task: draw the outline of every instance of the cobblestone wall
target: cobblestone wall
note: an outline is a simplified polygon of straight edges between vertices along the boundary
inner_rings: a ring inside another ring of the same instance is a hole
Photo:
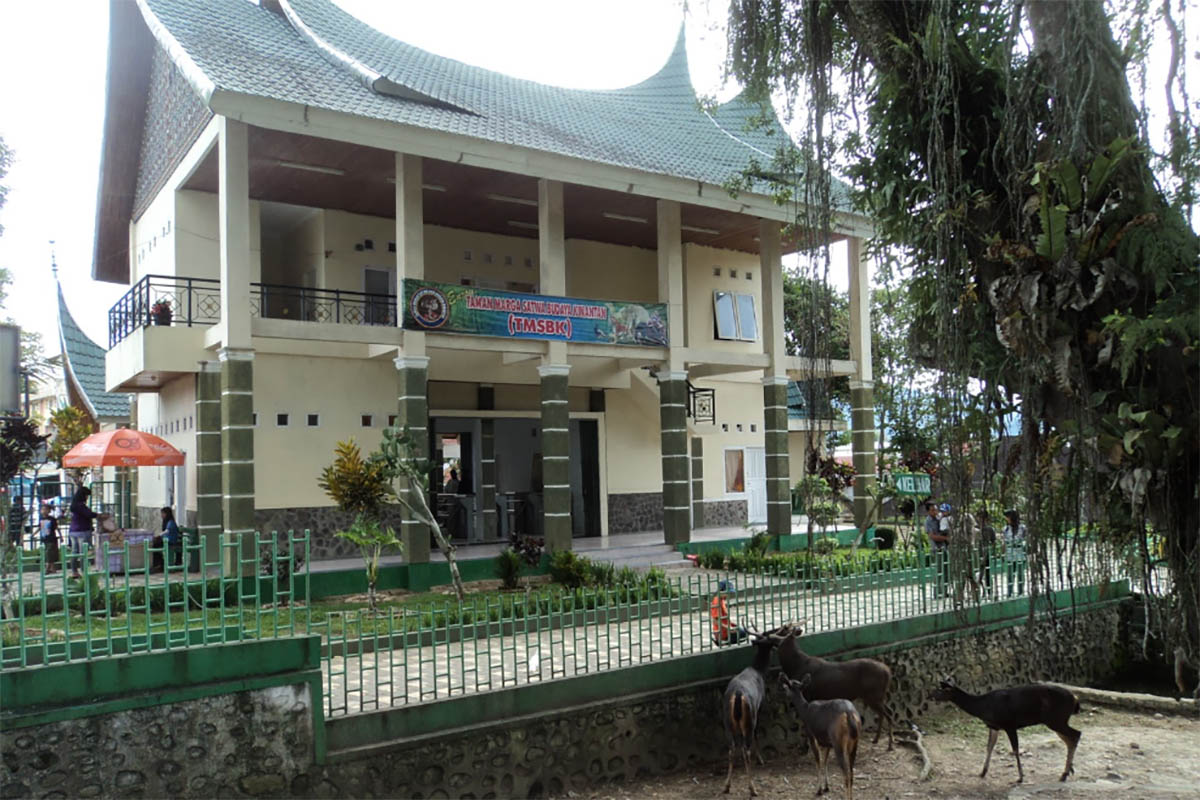
[[[661,491],[648,493],[610,494],[608,500],[609,534],[663,530],[663,503]],[[703,505],[703,527],[728,527],[744,525],[747,519],[747,504],[745,500],[704,500]]]
[[[310,785],[294,781],[308,772],[313,756],[313,727],[309,686],[302,684],[228,694],[3,732],[0,741],[4,770],[0,782],[0,796],[7,798],[243,797],[292,796],[309,792]]]
[[[726,758],[719,710],[724,680],[585,705],[508,722],[486,725],[379,747],[355,759],[340,758],[324,766],[313,765],[311,701],[306,685],[251,691],[49,724],[0,734],[4,772],[0,780],[0,797],[534,797],[623,784],[640,777],[712,765]],[[917,718],[929,708],[928,692],[948,671],[973,692],[1039,679],[1084,684],[1102,679],[1112,671],[1121,636],[1119,607],[1114,606],[1073,617],[937,641],[933,637],[897,643],[878,656],[894,669],[892,704],[899,718]],[[798,745],[798,725],[782,704],[769,704],[760,721],[760,746],[766,758]],[[877,721],[868,714],[866,724],[871,730]]]
[[[308,783],[335,787],[345,797],[425,796],[528,797],[586,791],[601,785],[619,785],[639,777],[696,768],[708,769],[727,757],[718,704],[726,682],[721,681],[583,707],[510,724],[500,724],[465,733],[430,738],[358,761],[341,762],[309,777]],[[894,669],[893,706],[900,718],[917,718],[929,708],[928,693],[947,672],[953,671],[960,684],[975,691],[1036,680],[1052,680],[1082,684],[1096,680],[1112,669],[1110,657],[1118,638],[1118,610],[1114,607],[1057,623],[1041,622],[1031,630],[1023,626],[943,641],[919,640],[901,643],[880,657]],[[798,746],[798,724],[789,712],[766,710],[760,722],[760,743],[764,757]],[[872,731],[877,720],[868,712],[866,724]]]

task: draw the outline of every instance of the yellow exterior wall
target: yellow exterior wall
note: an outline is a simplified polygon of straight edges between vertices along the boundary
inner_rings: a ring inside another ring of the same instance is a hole
[[[657,302],[657,253],[653,250],[573,239],[566,242],[567,295],[572,297],[635,302]]]
[[[177,230],[174,192],[161,191],[140,218],[131,225],[131,273],[134,283],[149,274],[175,275]]]
[[[606,392],[606,423],[605,428],[607,463],[600,467],[607,471],[607,489],[609,494],[662,492],[661,450],[661,426],[656,403],[640,394],[641,390],[635,387],[628,390],[612,390]]]
[[[759,261],[755,255],[689,244],[684,244],[686,336],[688,346],[692,348],[737,353],[763,353],[762,333],[763,315]],[[758,341],[752,342],[717,340],[714,335],[713,293],[718,290],[754,295],[758,330]],[[721,276],[714,276],[714,269],[720,267]],[[737,278],[730,277],[730,269],[737,271]],[[745,279],[748,272],[752,278]]]
[[[218,279],[220,270],[218,196],[210,193],[187,190],[175,192],[175,267],[163,273],[187,277]],[[260,204],[252,199],[249,204],[250,218],[250,282],[261,282],[261,247]]]
[[[186,509],[195,510],[196,475],[195,398],[195,375],[184,375],[164,385],[157,394],[141,393],[133,395],[137,404],[138,429],[157,435],[186,454]],[[167,500],[166,476],[167,467],[140,467],[138,482],[138,505],[153,507],[165,505]]]

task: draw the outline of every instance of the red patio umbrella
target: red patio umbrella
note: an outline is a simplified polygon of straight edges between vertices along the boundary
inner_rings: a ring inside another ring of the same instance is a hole
[[[64,468],[111,466],[182,466],[186,461],[183,453],[157,436],[131,429],[118,429],[93,434],[80,442],[64,455],[62,463]]]

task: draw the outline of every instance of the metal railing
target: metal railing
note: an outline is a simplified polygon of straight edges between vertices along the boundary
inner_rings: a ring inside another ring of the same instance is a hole
[[[687,386],[687,414],[697,424],[715,422],[715,390],[710,388],[698,388],[688,381]]]
[[[211,325],[219,322],[221,315],[220,282],[214,279],[148,275],[139,280],[109,311],[109,345],[110,349],[138,329],[152,325],[179,326]],[[397,296],[274,284],[252,283],[250,287],[251,316],[328,323],[395,326],[397,322]]]
[[[332,716],[417,704],[707,652],[732,643],[743,626],[764,630],[802,620],[806,633],[836,630],[941,612],[969,612],[995,602],[1102,585],[1133,574],[1125,558],[1093,541],[1051,552],[1007,557],[1000,550],[957,557],[883,551],[854,558],[812,558],[803,553],[730,557],[721,568],[668,577],[660,571],[608,573],[603,584],[571,589],[558,585],[510,593],[495,592],[416,604],[385,597],[380,611],[346,610],[346,599],[314,604],[310,600],[307,533],[256,537],[253,545],[224,541],[209,561],[202,542],[191,540],[182,549],[183,563],[199,573],[175,566],[158,575],[150,567],[157,549],[145,543],[103,549],[100,569],[86,561],[78,581],[47,574],[44,552],[21,552],[0,579],[5,609],[0,667],[4,669],[162,649],[301,634],[321,635],[325,714]],[[734,583],[728,626],[714,607],[723,580]]]
[[[188,536],[176,549],[147,540],[111,545],[112,537],[97,550],[86,544],[78,554],[62,551],[59,558],[49,563],[47,550],[4,549],[0,568],[0,600],[5,614],[0,626],[0,669],[104,658],[117,655],[307,633],[309,535],[305,534],[255,535],[253,542],[222,540],[209,550],[203,537]]]

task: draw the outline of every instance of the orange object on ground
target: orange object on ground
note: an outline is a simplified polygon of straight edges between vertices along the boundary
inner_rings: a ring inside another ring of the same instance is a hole
[[[726,599],[721,595],[716,595],[710,605],[710,616],[712,620],[712,636],[718,643],[727,641],[730,637],[731,632],[730,615]]]

